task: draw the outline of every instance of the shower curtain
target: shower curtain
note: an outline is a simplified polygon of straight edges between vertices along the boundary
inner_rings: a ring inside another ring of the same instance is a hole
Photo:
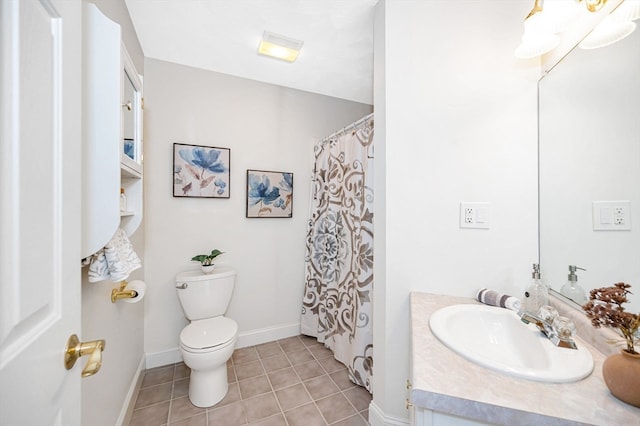
[[[311,199],[311,207],[306,240],[305,273],[305,290],[302,309],[301,330],[303,334],[315,337],[333,352],[336,359],[347,366],[351,380],[371,392],[371,378],[373,373],[372,342],[373,248],[373,113],[325,139],[314,147],[315,160]]]

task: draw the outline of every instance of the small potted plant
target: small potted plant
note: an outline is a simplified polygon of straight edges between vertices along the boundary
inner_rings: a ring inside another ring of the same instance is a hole
[[[224,253],[217,249],[213,249],[209,254],[202,254],[194,256],[191,260],[200,262],[202,271],[207,274],[212,273],[215,267],[213,262],[215,258]]]
[[[632,293],[628,290],[632,285],[624,283],[617,283],[612,286],[594,289],[590,291],[590,298],[583,308],[594,327],[599,328],[603,326],[618,329],[624,338],[627,347],[619,353],[607,357],[603,364],[603,378],[612,394],[621,400],[635,406],[640,407],[640,353],[636,351],[635,345],[637,333],[640,326],[640,314],[635,314],[625,311],[623,304],[628,302],[627,295]]]

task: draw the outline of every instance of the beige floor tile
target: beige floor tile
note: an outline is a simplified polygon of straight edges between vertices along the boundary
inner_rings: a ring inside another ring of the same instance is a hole
[[[242,402],[238,401],[223,407],[211,409],[208,410],[208,418],[209,426],[240,426],[246,424],[245,414],[243,409]]]
[[[156,404],[160,402],[167,401],[171,399],[172,386],[173,386],[172,382],[169,382],[158,385],[141,389],[138,395],[134,408],[141,408],[147,406]]]
[[[304,349],[292,352],[287,353],[287,357],[292,365],[296,365],[314,360],[314,357],[308,349],[304,348]]]
[[[340,390],[333,380],[327,375],[323,375],[304,382],[303,383],[306,388],[308,392],[314,400],[320,399],[325,397],[336,393],[340,391]]]
[[[174,377],[174,372],[175,366],[171,365],[169,366],[159,367],[146,371],[143,380],[141,387],[142,388],[153,386],[163,383],[171,382]]]
[[[280,412],[280,409],[276,400],[274,393],[271,392],[266,394],[243,400],[243,406],[246,416],[248,422],[254,422],[274,415]]]
[[[206,412],[198,415],[194,416],[174,422],[170,423],[170,426],[206,426],[208,425],[207,421],[207,417]]]
[[[269,417],[255,422],[249,423],[250,426],[287,426],[287,424],[283,414],[280,413],[274,416]]]
[[[305,348],[305,346],[299,338],[297,336],[284,339],[278,341],[278,342],[285,353],[300,350]]]
[[[351,403],[356,409],[358,411],[362,411],[367,409],[372,399],[372,395],[364,388],[359,386],[354,387],[344,391],[344,394]]]
[[[339,393],[316,401],[316,404],[324,417],[329,423],[333,423],[337,421],[342,420],[357,414],[357,412],[350,403],[343,395]]]
[[[276,355],[280,355],[283,353],[282,350],[277,342],[271,342],[258,345],[255,347],[259,355],[262,359],[271,357]]]
[[[257,361],[259,357],[255,347],[251,346],[253,347],[248,347],[235,350],[232,356],[233,363],[236,368],[240,364],[244,364],[250,362]]]
[[[264,374],[265,372],[260,361],[251,362],[244,364],[236,365],[235,369],[237,380],[239,381],[258,376]]]
[[[156,426],[166,424],[168,420],[170,402],[169,401],[135,410],[134,409],[129,426]]]
[[[342,391],[356,386],[348,377],[348,373],[345,369],[345,371],[340,371],[329,374],[330,376]]]
[[[358,414],[358,415],[353,416],[338,422],[330,424],[333,426],[368,426],[368,422],[366,421]]]
[[[182,379],[174,381],[173,387],[172,396],[173,399],[188,395],[189,385],[189,378],[184,378],[186,379]]]
[[[304,381],[311,378],[320,376],[326,373],[317,361],[314,360],[312,361],[300,364],[294,366],[294,368],[299,377]]]
[[[188,367],[183,363],[179,363],[175,365],[174,378],[174,380],[189,377],[191,371],[189,367]]]
[[[313,403],[311,403],[285,412],[284,414],[288,422],[289,426],[324,426],[327,424],[321,414]]]
[[[263,375],[240,381],[238,383],[240,391],[240,395],[242,399],[246,399],[273,391],[266,375]]]
[[[189,398],[185,396],[172,400],[170,409],[169,418],[170,423],[200,414],[205,413],[207,409],[194,406],[189,400]]]
[[[224,398],[212,408],[215,408],[227,405],[235,402],[240,401],[241,397],[240,395],[238,383],[229,384],[227,393]]]
[[[282,355],[278,355],[268,358],[262,359],[262,363],[266,372],[269,372],[279,370],[283,368],[290,367],[291,365],[289,361],[285,355],[281,354]]]
[[[296,407],[304,405],[312,401],[301,382],[298,384],[275,391],[278,400],[283,411],[287,411]]]
[[[336,371],[346,370],[346,366],[332,356],[328,356],[330,357],[320,358],[318,361],[329,374]]]
[[[300,380],[295,372],[292,368],[287,368],[277,371],[268,373],[267,375],[272,386],[274,390],[286,387],[300,382]]]
[[[328,357],[333,356],[333,352],[329,349],[323,346],[324,345],[319,345],[317,346],[313,346],[308,348],[311,353],[313,354],[316,359],[320,359]]]

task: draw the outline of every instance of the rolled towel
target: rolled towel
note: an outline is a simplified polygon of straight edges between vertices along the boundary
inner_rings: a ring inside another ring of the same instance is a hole
[[[88,282],[99,282],[110,278],[112,281],[117,282],[127,279],[131,272],[141,267],[141,262],[126,234],[120,227],[115,234],[105,247],[89,257],[84,259],[82,265],[89,265],[88,278]]]
[[[496,291],[484,288],[478,290],[476,295],[476,299],[480,302],[488,305],[506,308],[518,312],[521,307],[521,301],[516,297],[496,292]]]

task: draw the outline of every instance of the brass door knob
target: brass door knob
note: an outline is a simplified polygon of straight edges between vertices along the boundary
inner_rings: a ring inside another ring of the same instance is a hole
[[[100,370],[102,363],[102,352],[105,347],[105,340],[98,340],[86,342],[80,342],[76,334],[74,334],[69,337],[65,350],[64,361],[65,368],[68,370],[72,368],[80,357],[87,355],[89,355],[89,359],[82,371],[82,377],[87,377],[95,374]]]

